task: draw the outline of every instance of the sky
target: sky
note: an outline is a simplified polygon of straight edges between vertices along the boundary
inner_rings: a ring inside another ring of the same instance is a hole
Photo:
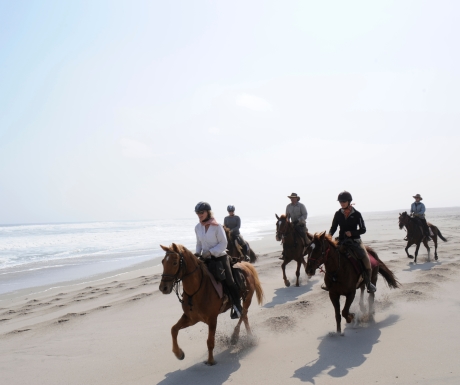
[[[460,2],[453,1],[178,1],[0,1],[0,224],[90,221],[176,219],[193,217],[196,202],[208,201],[220,220],[228,204],[236,205],[236,214],[245,217],[268,217],[283,213],[293,191],[299,195],[311,216],[332,214],[338,209],[337,194],[345,189],[351,192],[359,212],[409,209],[413,194],[421,193],[428,208],[458,206],[459,177],[460,69]]]

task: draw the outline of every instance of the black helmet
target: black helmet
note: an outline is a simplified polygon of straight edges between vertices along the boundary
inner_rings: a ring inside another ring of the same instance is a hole
[[[211,210],[211,207],[209,203],[201,201],[195,207],[195,212]]]
[[[227,207],[227,211],[230,212],[234,212],[235,210],[235,206],[231,205],[228,205]]]
[[[343,191],[338,195],[338,199],[336,199],[340,202],[351,202],[352,200],[352,195],[347,191]]]

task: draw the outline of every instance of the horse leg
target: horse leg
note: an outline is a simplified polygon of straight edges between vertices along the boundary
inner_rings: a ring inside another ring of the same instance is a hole
[[[434,232],[434,236],[432,238],[434,243],[435,249],[434,256],[435,260],[438,260],[437,249],[437,244],[438,246],[437,240],[437,236],[436,232]]]
[[[307,271],[307,263],[303,257],[301,262],[303,265],[306,273]]]
[[[208,351],[208,360],[204,363],[207,365],[211,366],[216,364],[216,363],[213,356],[213,351],[215,344],[215,335],[217,323],[217,317],[209,321],[208,328],[208,337],[207,341]]]
[[[375,293],[369,293],[368,302],[369,314],[372,318],[375,313],[374,304],[375,297]],[[379,268],[377,267],[372,270],[372,274],[371,281],[376,288],[377,286],[378,274]]]
[[[249,324],[247,315],[248,313],[248,309],[252,301],[252,298],[254,291],[253,289],[252,292],[248,293],[243,303],[243,307],[242,314],[235,328],[231,338],[231,344],[234,345],[238,342],[239,339],[240,327],[243,321],[248,335],[252,335],[252,333]]]
[[[420,243],[421,242],[417,243],[415,253],[414,263],[417,263],[417,259],[418,253],[420,247]]]
[[[179,330],[186,328],[195,324],[198,321],[193,321],[184,313],[179,320],[171,329],[172,338],[173,344],[173,352],[175,355],[179,360],[183,360],[185,356],[184,352],[180,348],[177,342],[177,338]]]
[[[336,320],[337,332],[339,335],[341,332],[341,324],[340,305],[340,295],[333,293],[329,290],[329,296],[332,303],[334,307]]]
[[[409,241],[408,241],[406,246],[405,251],[407,255],[407,257],[412,259],[414,258],[413,256],[409,254],[408,249],[411,248],[409,247],[413,245],[413,242]]]
[[[300,286],[299,282],[300,270],[302,264],[301,261],[297,261],[296,278],[296,287],[299,287]]]
[[[283,262],[281,266],[283,273],[283,279],[286,287],[289,287],[290,285],[290,283],[286,276],[285,269],[286,266],[288,262],[287,263],[284,259]]]
[[[346,320],[347,323],[351,323],[353,320],[355,315],[353,314],[355,313],[349,313],[349,310],[354,299],[355,295],[355,291],[351,291],[353,292],[349,294],[346,297],[346,301],[344,307],[342,311],[342,315]]]
[[[364,295],[365,285],[362,284],[360,288],[360,299],[359,304],[361,312],[363,313],[365,312],[364,299]]]
[[[427,261],[430,262],[430,248],[428,244],[428,242],[425,237],[423,240],[423,243],[426,249],[427,249],[428,255]]]

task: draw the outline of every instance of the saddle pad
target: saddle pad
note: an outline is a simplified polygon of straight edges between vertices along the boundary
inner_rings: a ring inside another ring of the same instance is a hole
[[[355,257],[351,256],[349,256],[348,259],[351,263],[358,274],[361,274],[362,270],[361,263],[359,263],[357,259]],[[369,252],[368,255],[370,260],[371,268],[373,269],[378,266],[378,262]]]
[[[370,260],[371,268],[373,269],[378,266],[378,262],[369,252],[368,255]]]
[[[221,282],[217,282],[212,274],[211,274],[208,269],[208,274],[210,278],[214,288],[219,296],[219,298],[222,298],[223,296],[223,287]],[[207,267],[206,268],[207,270]]]

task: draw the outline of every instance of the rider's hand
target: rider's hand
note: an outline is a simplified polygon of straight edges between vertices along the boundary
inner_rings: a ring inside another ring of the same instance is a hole
[[[300,222],[297,220],[292,223],[295,225],[296,225]]]
[[[194,255],[198,258],[202,257],[201,256],[201,254],[199,253],[194,253]]]
[[[207,259],[211,257],[211,255],[210,251],[206,251],[206,252],[202,254],[202,259]]]
[[[347,237],[351,237],[352,235],[350,231],[346,231],[348,232],[345,232],[345,234]]]

